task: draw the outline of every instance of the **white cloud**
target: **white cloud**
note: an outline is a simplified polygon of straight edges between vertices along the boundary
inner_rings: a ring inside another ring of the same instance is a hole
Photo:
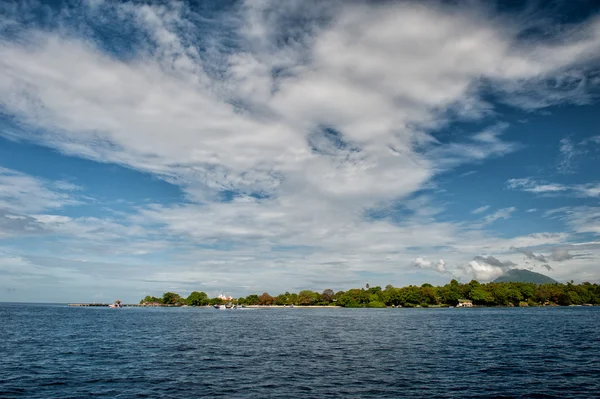
[[[567,249],[559,248],[553,248],[551,256],[552,261],[557,261],[559,262],[568,260],[573,258],[573,254],[572,256]]]
[[[511,249],[508,247],[537,247],[545,245],[557,244],[562,243],[566,241],[570,238],[569,234],[564,232],[556,233],[542,232],[544,233],[537,233],[511,238],[503,241],[504,245],[510,245],[508,246],[503,246],[503,250]]]
[[[245,2],[221,20],[236,38],[236,47],[227,47],[216,33],[197,34],[196,15],[181,2],[158,6],[105,2],[82,6],[77,29],[65,22],[51,32],[20,27],[14,39],[0,38],[0,110],[16,119],[23,130],[0,132],[10,139],[27,139],[72,155],[123,165],[153,174],[183,188],[190,203],[139,207],[138,212],[122,219],[57,216],[52,211],[72,202],[78,187],[66,180],[52,185],[11,172],[0,175],[1,196],[0,205],[63,237],[79,237],[70,249],[81,252],[114,248],[112,255],[143,254],[165,245],[163,238],[186,248],[171,279],[206,280],[215,275],[214,268],[238,270],[236,274],[218,273],[218,284],[235,284],[233,275],[250,285],[266,280],[275,286],[293,284],[317,285],[336,280],[352,282],[360,270],[395,274],[419,255],[441,257],[434,247],[448,248],[448,265],[462,264],[485,248],[492,253],[515,246],[564,241],[567,235],[542,233],[503,240],[480,230],[496,221],[510,218],[515,207],[500,209],[473,225],[437,221],[435,207],[415,207],[412,215],[399,222],[365,219],[365,210],[403,201],[429,185],[436,174],[460,165],[477,163],[518,150],[519,144],[502,139],[507,124],[498,123],[477,133],[441,141],[433,133],[455,120],[474,120],[494,112],[493,106],[481,97],[481,89],[492,90],[506,101],[528,109],[563,102],[581,102],[588,94],[581,84],[575,91],[552,90],[547,80],[566,79],[596,63],[600,52],[600,22],[596,19],[565,29],[551,42],[519,41],[528,24],[495,15],[482,6],[450,8],[441,4],[329,2]],[[147,42],[126,55],[113,54],[81,34],[88,19],[141,31]],[[562,186],[519,182],[514,188],[552,192],[566,191]],[[218,200],[220,190],[232,190],[238,195],[230,203]],[[474,261],[482,273],[495,266]],[[442,260],[430,266],[447,271],[447,264]],[[155,237],[152,232],[160,227],[163,237]],[[18,20],[20,10],[5,18]],[[289,22],[303,20],[303,27]],[[202,39],[203,52],[195,44]]]
[[[480,207],[473,210],[471,213],[476,214],[482,213],[489,209],[490,207],[489,205],[485,205],[485,206]]]
[[[516,207],[507,207],[509,208],[504,208],[500,209],[493,213],[485,216],[482,221],[482,225],[487,225],[493,223],[498,220],[506,220],[510,218],[512,214],[516,211]]]
[[[580,197],[600,197],[600,183],[589,183],[587,184],[576,185],[572,187],[572,188],[576,195]]]
[[[507,182],[507,187],[511,189],[520,189],[524,191],[535,193],[548,193],[563,192],[569,189],[565,186],[560,184],[556,184],[540,183],[530,178],[521,178],[517,179],[509,179]]]
[[[465,272],[471,275],[475,280],[484,281],[488,281],[493,280],[501,276],[505,271],[502,267],[492,265],[485,263],[481,263],[474,260],[467,263],[464,267]]]
[[[574,163],[577,157],[584,152],[578,149],[577,149],[570,139],[567,137],[560,140],[560,156],[558,168],[559,172],[564,174],[573,173],[575,168]]]
[[[524,191],[539,194],[554,194],[561,193],[579,197],[596,197],[600,196],[600,183],[593,183],[570,185],[551,183],[537,181],[531,178],[521,178],[517,179],[509,179],[507,182],[507,187],[511,189]]]
[[[64,187],[54,187],[49,183],[41,179],[12,170],[0,167],[0,210],[5,210],[17,213],[28,212],[36,212],[42,210],[60,208],[67,205],[73,205],[78,204],[78,201],[71,197],[64,189]]]
[[[600,207],[592,206],[576,206],[574,207],[565,207],[552,210],[545,213],[545,215],[551,217],[563,220],[571,230],[577,233],[587,233],[600,234]]]
[[[432,176],[435,169],[512,152],[516,145],[501,141],[497,127],[474,136],[471,141],[432,146],[423,153],[415,151],[413,142],[436,143],[424,130],[407,126],[438,127],[446,121],[446,111],[469,118],[480,116],[490,106],[479,99],[476,86],[483,76],[502,86],[508,81],[534,79],[591,58],[599,42],[593,21],[581,28],[587,35],[568,32],[570,44],[536,46],[535,51],[516,41],[519,26],[504,20],[490,20],[486,10],[479,8],[454,11],[442,6],[425,8],[414,4],[361,5],[348,3],[340,7],[320,7],[333,17],[329,24],[319,25],[315,19],[303,39],[283,47],[277,42],[279,24],[291,15],[317,16],[308,5],[283,6],[267,2],[241,7],[240,32],[249,42],[234,54],[201,53],[186,44],[193,29],[184,6],[146,6],[102,4],[82,10],[92,18],[109,9],[118,18],[125,19],[147,34],[151,42],[140,58],[126,63],[96,49],[91,43],[63,35],[31,33],[19,42],[2,42],[0,49],[3,73],[0,82],[4,108],[30,124],[43,127],[49,132],[34,138],[69,153],[125,164],[162,175],[186,186],[201,185],[201,189],[189,189],[195,196],[211,187],[282,194],[281,181],[306,186],[325,198],[353,197],[362,202],[367,197],[392,198],[413,192]],[[360,153],[339,149],[335,154],[311,153],[306,137],[320,126],[332,126]],[[207,70],[226,67],[225,80],[214,80]],[[238,113],[230,102],[248,104],[249,109]],[[270,72],[274,66],[287,72],[276,80]]]
[[[426,260],[421,257],[417,257],[414,261],[415,266],[425,269],[432,269],[437,271],[438,272],[443,273],[447,273],[448,271],[446,267],[446,262],[442,259],[441,259],[436,263]]]

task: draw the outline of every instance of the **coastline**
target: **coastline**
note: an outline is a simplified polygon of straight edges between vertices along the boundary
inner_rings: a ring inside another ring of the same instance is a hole
[[[528,305],[516,306],[496,306],[474,305],[470,307],[440,306],[442,305],[424,306],[397,306],[375,307],[350,307],[322,305],[295,305],[292,307],[284,305],[245,305],[237,309],[292,309],[296,308],[305,309],[340,309],[344,308],[349,309],[451,309],[455,308],[459,309],[494,308],[555,308],[582,307],[598,307],[598,304],[568,305],[563,305],[552,304],[533,306]],[[156,304],[152,305],[136,304],[122,304],[123,308],[129,307],[144,308],[201,308],[212,309],[213,305],[202,305],[194,306],[186,305],[182,306],[170,304]],[[110,307],[109,303],[67,303],[67,307]]]

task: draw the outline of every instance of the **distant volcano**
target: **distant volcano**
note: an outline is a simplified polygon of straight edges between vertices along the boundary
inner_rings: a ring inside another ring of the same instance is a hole
[[[507,282],[520,282],[540,284],[551,284],[558,283],[557,281],[549,277],[542,274],[522,269],[511,269],[504,274],[493,281],[494,283]]]

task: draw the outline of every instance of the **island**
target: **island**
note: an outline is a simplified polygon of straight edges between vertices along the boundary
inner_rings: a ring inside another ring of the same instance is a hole
[[[335,292],[331,289],[326,289],[321,292],[306,290],[295,293],[286,292],[273,296],[266,292],[237,298],[219,296],[211,299],[205,292],[194,291],[185,298],[174,292],[166,292],[161,297],[147,296],[141,300],[139,306],[205,306],[227,304],[233,304],[239,306],[256,306],[273,307],[277,306],[342,307],[350,308],[423,307],[463,307],[465,303],[474,306],[541,306],[600,305],[600,285],[587,282],[575,285],[572,281],[565,284],[554,282],[541,283],[514,281],[502,280],[483,284],[475,280],[463,284],[454,279],[444,286],[435,286],[426,283],[420,286],[412,285],[398,288],[388,284],[384,289],[379,286],[357,288]]]

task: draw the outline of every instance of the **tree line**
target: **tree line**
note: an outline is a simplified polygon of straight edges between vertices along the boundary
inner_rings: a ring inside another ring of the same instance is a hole
[[[600,305],[600,285],[587,282],[579,284],[567,283],[541,284],[513,282],[489,283],[482,284],[475,280],[462,284],[454,280],[443,286],[435,286],[426,283],[420,286],[411,285],[406,287],[398,288],[388,285],[383,290],[380,286],[371,287],[367,284],[365,288],[358,288],[335,292],[329,288],[321,292],[303,290],[298,293],[285,292],[274,297],[265,292],[260,295],[254,294],[231,300],[234,305],[281,305],[363,307],[375,308],[393,306],[411,307],[456,306],[460,299],[471,300],[475,306],[528,306],[557,305],[564,306],[589,304]],[[187,297],[181,297],[178,293],[167,292],[161,297],[147,296],[139,303],[178,306],[206,306],[230,302],[219,298],[209,298],[206,293],[194,291]]]

